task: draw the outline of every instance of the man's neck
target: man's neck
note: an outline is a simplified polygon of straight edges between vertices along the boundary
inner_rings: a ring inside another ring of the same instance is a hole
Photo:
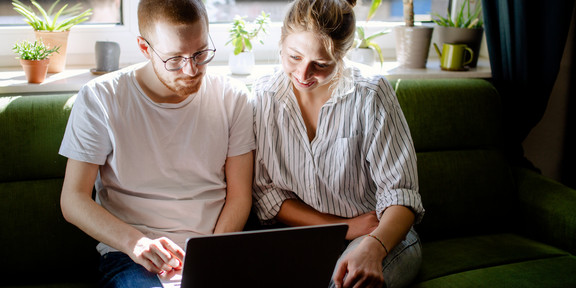
[[[148,98],[150,98],[153,102],[158,103],[179,103],[183,101],[189,97],[189,95],[183,96],[178,95],[166,87],[158,78],[155,73],[151,63],[149,61],[147,64],[139,68],[135,72],[135,76],[138,83]]]

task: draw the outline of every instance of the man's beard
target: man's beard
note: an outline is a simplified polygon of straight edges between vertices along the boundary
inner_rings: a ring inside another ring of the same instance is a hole
[[[154,67],[154,72],[156,73],[157,77],[165,87],[180,97],[185,97],[197,92],[201,86],[202,80],[203,75],[204,77],[204,71],[198,70],[197,74],[194,76],[185,75],[177,78],[170,81],[168,80]],[[179,84],[182,83],[178,80],[182,80],[193,81],[187,84]]]

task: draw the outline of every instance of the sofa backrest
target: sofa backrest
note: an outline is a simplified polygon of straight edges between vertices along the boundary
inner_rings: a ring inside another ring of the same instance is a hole
[[[501,105],[499,95],[494,87],[487,81],[479,79],[427,79],[409,80],[402,79],[395,81],[391,81],[410,128],[418,158],[419,186],[426,214],[417,228],[423,240],[439,239],[461,235],[475,235],[509,230],[513,215],[512,211],[515,188],[510,168],[501,149]]]
[[[60,207],[60,197],[65,169],[66,161],[58,152],[74,97],[73,93],[33,96],[0,96],[0,164],[0,271],[5,271],[6,276],[2,284],[59,283],[64,279],[70,282],[87,280],[94,277],[97,270],[98,254],[95,249],[95,241],[75,227],[64,220]]]

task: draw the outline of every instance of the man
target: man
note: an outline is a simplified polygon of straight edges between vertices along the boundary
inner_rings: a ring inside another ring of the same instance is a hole
[[[159,279],[170,279],[182,266],[186,238],[196,235],[229,232],[242,230],[247,219],[251,205],[252,153],[254,146],[252,126],[252,111],[249,105],[246,87],[226,78],[206,74],[206,64],[212,60],[215,50],[208,32],[208,17],[201,0],[174,0],[168,1],[140,0],[138,11],[140,34],[138,44],[141,51],[149,61],[98,78],[86,84],[78,93],[59,153],[69,158],[61,198],[62,211],[66,219],[100,242],[97,248],[102,256],[102,285],[106,287],[161,287]],[[96,191],[96,201],[91,198],[93,187]]]

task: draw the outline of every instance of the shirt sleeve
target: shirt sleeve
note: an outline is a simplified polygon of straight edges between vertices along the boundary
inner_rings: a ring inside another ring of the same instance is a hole
[[[266,133],[271,132],[269,128],[266,124],[269,120],[264,108],[270,104],[265,101],[270,100],[263,87],[270,76],[265,76],[254,83],[253,89],[254,93],[251,102],[253,109],[253,130],[256,137],[257,145],[255,156],[253,191],[253,205],[256,213],[263,224],[274,224],[276,215],[278,214],[283,202],[289,199],[298,199],[297,195],[290,191],[277,187],[270,176],[270,172],[268,167],[274,163],[274,157],[269,156],[271,147],[266,144]]]
[[[91,86],[84,86],[77,95],[70,115],[59,152],[62,155],[70,159],[102,165],[105,163],[107,156],[112,152],[112,144],[107,126],[107,114],[102,103]]]
[[[395,94],[389,83],[385,79],[381,78],[378,83],[374,105],[373,132],[367,157],[370,164],[370,171],[377,186],[377,204],[376,211],[379,218],[386,208],[395,205],[407,206],[417,215],[415,223],[419,223],[424,215],[424,211],[419,192],[416,158],[416,154],[408,126]]]
[[[255,149],[255,143],[253,129],[253,119],[252,106],[250,102],[249,92],[244,84],[230,80],[233,88],[234,86],[234,94],[235,104],[232,110],[232,115],[229,133],[229,140],[228,157],[231,157],[245,154]]]
[[[256,160],[255,171],[255,178],[253,184],[254,207],[258,217],[264,223],[272,224],[276,221],[274,219],[278,213],[282,204],[286,200],[299,198],[292,192],[277,188],[271,180],[265,167],[261,161]]]

